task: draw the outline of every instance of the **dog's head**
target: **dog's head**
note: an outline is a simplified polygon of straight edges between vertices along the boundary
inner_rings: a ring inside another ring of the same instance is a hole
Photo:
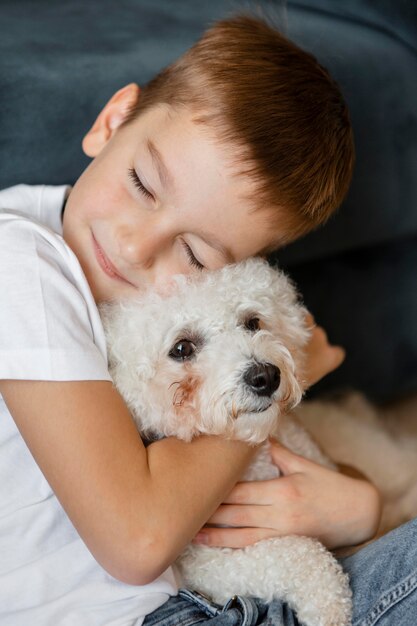
[[[127,302],[103,305],[101,312],[107,339],[110,367],[115,384],[130,408],[140,430],[146,437],[175,436],[187,440],[199,433],[218,434],[255,443],[267,438],[281,412],[295,406],[302,397],[302,349],[309,337],[305,324],[305,309],[298,303],[295,289],[284,274],[271,268],[265,261],[252,259],[214,272],[207,272],[193,278],[178,277],[169,294],[145,293]]]

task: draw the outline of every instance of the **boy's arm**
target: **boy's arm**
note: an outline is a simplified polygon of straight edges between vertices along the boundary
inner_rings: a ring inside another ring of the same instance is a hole
[[[209,437],[201,437],[188,444],[171,438],[156,442],[145,448],[123,400],[111,383],[105,381],[52,382],[0,380],[0,390],[13,417],[33,456],[83,540],[98,562],[114,577],[131,584],[147,584],[166,569],[211,515],[236,482],[253,454],[253,450],[246,444]]]
[[[86,544],[97,560],[115,577],[129,583],[144,584],[156,578],[176,557],[218,506],[242,474],[254,451],[245,444],[212,437],[201,437],[188,444],[171,438],[156,442],[145,449],[123,400],[110,382],[99,381],[67,382],[50,382],[2,380],[0,390],[20,431],[39,466]],[[339,349],[329,345],[324,332],[315,329],[308,349],[308,380],[310,384],[335,367],[342,358]]]

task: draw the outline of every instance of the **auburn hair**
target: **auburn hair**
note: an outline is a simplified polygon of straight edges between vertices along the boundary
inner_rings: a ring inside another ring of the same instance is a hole
[[[342,201],[350,184],[354,161],[354,144],[348,110],[337,84],[313,56],[290,41],[264,19],[248,15],[239,15],[217,22],[205,32],[199,40],[175,62],[164,69],[144,87],[139,99],[127,114],[125,125],[152,106],[165,103],[175,107],[185,106],[198,113],[195,121],[208,124],[219,141],[228,143],[237,149],[241,166],[241,172],[252,177],[256,184],[255,206],[270,209],[272,222],[280,233],[276,245],[292,240],[325,222]]]

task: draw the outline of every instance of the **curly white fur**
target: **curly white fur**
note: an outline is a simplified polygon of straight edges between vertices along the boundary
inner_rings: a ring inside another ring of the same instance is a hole
[[[284,274],[270,268],[266,262],[253,259],[193,278],[177,277],[169,292],[161,295],[149,290],[133,301],[103,305],[101,311],[107,338],[111,371],[115,384],[124,397],[143,436],[150,438],[176,436],[187,441],[199,433],[218,434],[254,443],[264,442],[272,433],[296,452],[331,466],[331,462],[323,455],[302,427],[284,415],[288,409],[297,405],[302,396],[302,349],[310,335],[304,324],[305,311],[298,301],[295,289]],[[346,626],[350,624],[351,596],[347,578],[333,556],[316,540],[298,536],[265,540],[244,549],[233,550],[190,545],[176,562],[186,585],[202,592],[221,603],[236,594],[256,596],[269,600],[275,597],[286,601],[297,613],[299,620],[308,626]],[[265,443],[243,478],[247,480],[267,479],[279,475]],[[248,369],[266,366],[278,374],[277,384],[261,392],[258,382],[248,384]],[[182,360],[174,349],[190,348],[191,353]]]

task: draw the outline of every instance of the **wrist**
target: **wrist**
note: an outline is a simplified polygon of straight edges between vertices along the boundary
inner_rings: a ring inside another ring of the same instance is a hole
[[[382,511],[382,501],[380,493],[373,483],[366,479],[359,479],[355,478],[358,490],[358,498],[355,504],[353,502],[354,509],[357,513],[356,518],[355,516],[346,541],[338,543],[335,547],[338,548],[357,547],[368,542],[374,538],[377,533],[380,523]]]
[[[331,550],[344,553],[345,549],[362,545],[375,537],[380,524],[382,505],[380,493],[374,485],[366,479],[349,477],[346,476],[346,482],[344,490],[346,494],[350,493],[343,505],[339,510],[333,522],[324,535],[317,537]]]
[[[378,536],[378,532],[380,527],[380,523],[382,510],[382,501],[380,493],[373,484],[368,482],[368,499],[369,513],[367,518],[367,522],[359,533],[355,540],[353,540],[333,549],[334,554],[337,558],[341,558],[349,556],[361,549]]]
[[[381,519],[382,511],[382,498],[380,492],[374,484],[368,480],[362,480],[367,497],[364,500],[367,506],[367,515],[363,518],[369,522],[364,524],[363,533],[363,537],[359,539],[358,544],[361,543],[366,542],[374,538],[377,534]]]

